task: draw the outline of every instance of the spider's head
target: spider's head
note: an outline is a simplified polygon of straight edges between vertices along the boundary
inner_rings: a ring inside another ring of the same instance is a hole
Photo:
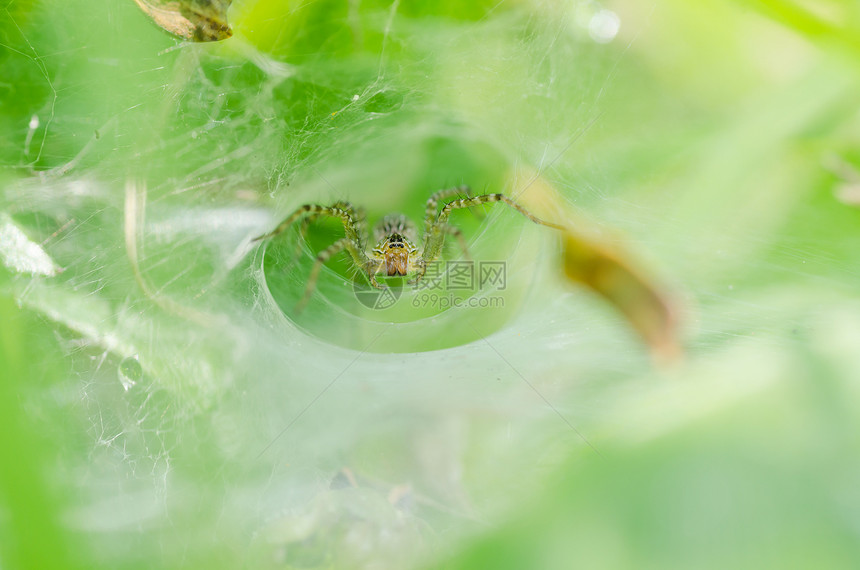
[[[405,276],[413,269],[412,264],[417,256],[417,249],[403,234],[393,233],[382,238],[373,250],[373,256],[378,262],[378,272],[384,273],[388,276]]]
[[[413,269],[412,265],[418,256],[418,248],[412,243],[415,235],[414,227],[407,217],[401,214],[390,214],[382,219],[375,228],[375,234],[378,241],[376,246],[373,250],[373,257],[379,265],[378,271],[390,276],[405,276]]]
[[[409,270],[409,256],[415,249],[404,236],[395,233],[388,236],[382,245],[381,249],[384,262],[385,272],[388,276],[405,276]]]

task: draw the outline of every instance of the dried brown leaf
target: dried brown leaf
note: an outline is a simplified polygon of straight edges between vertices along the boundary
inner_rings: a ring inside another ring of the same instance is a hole
[[[623,314],[631,326],[643,339],[656,357],[663,362],[676,360],[681,354],[678,327],[679,306],[676,297],[640,268],[629,253],[619,246],[616,239],[610,240],[596,232],[559,194],[543,177],[533,172],[519,171],[512,175],[512,188],[522,192],[521,200],[544,219],[563,225],[563,247],[561,259],[562,270],[568,280],[584,286],[601,296]]]
[[[233,0],[134,0],[138,5],[158,26],[175,35],[191,41],[206,42],[223,40],[232,36],[232,31],[227,22],[227,10]]]

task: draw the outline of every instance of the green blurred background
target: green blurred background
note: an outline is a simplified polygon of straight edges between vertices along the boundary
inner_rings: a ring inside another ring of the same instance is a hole
[[[860,4],[833,0],[680,0],[423,2],[236,0],[229,12],[234,37],[219,43],[187,44],[160,30],[129,0],[20,0],[0,9],[0,568],[853,568],[860,559],[860,231]],[[505,259],[513,282],[499,311],[400,309],[395,318],[361,308],[353,297],[348,264],[333,262],[305,314],[289,311],[304,287],[313,253],[337,235],[335,227],[318,225],[303,246],[294,233],[266,245],[249,243],[302,203],[351,199],[375,217],[400,210],[419,220],[429,193],[465,183],[480,192],[517,192],[505,177],[512,166],[537,169],[606,247],[619,249],[680,307],[684,357],[659,366],[617,311],[592,293],[563,281],[554,236],[500,207],[456,214],[477,259]]]

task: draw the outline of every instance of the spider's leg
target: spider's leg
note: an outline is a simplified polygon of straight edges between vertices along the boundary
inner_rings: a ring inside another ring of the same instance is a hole
[[[346,236],[358,244],[360,250],[364,248],[365,236],[362,231],[363,221],[362,223],[363,214],[355,210],[349,203],[341,201],[330,207],[311,204],[306,204],[301,206],[283,220],[274,230],[256,237],[251,241],[257,241],[276,237],[288,229],[291,225],[304,216],[310,216],[315,219],[321,216],[328,216],[340,218],[343,224]]]
[[[382,264],[377,261],[372,259],[368,259],[363,268],[366,274],[371,285],[376,288],[381,289],[386,288],[386,285],[380,284],[376,278],[376,274],[380,271]]]
[[[413,278],[407,281],[408,284],[413,285],[418,283],[422,279],[426,272],[427,263],[423,257],[423,255],[416,260],[414,264],[415,268],[415,274]]]
[[[384,286],[378,283],[375,276],[380,267],[380,262],[369,257],[365,250],[369,235],[366,218],[366,211],[362,208],[355,208],[347,202],[343,202],[344,207],[349,209],[350,217],[350,222],[348,226],[345,221],[345,233],[349,241],[345,246],[352,258],[354,265],[362,269],[367,275],[372,286],[379,288],[384,288]]]
[[[293,256],[293,262],[300,257],[302,244],[307,241],[307,236],[310,225],[314,221],[320,216],[318,215],[309,215],[302,219],[300,227],[300,238],[297,242]]]
[[[352,216],[358,235],[366,235],[366,217],[363,209],[355,209],[352,204],[346,201],[339,201],[334,203],[331,207],[337,209],[343,210]],[[306,215],[301,221],[300,230],[300,239],[297,243],[293,256],[294,260],[298,258],[301,252],[302,243],[307,241],[307,236],[310,225],[324,214],[318,212]]]
[[[459,244],[462,251],[464,257],[467,261],[471,261],[471,256],[464,236],[461,229],[459,227],[448,224],[446,224],[444,230],[449,234],[453,235],[457,240]]]
[[[365,245],[367,241],[367,236],[364,212],[345,201],[339,201],[329,207],[311,204],[301,206],[286,218],[272,231],[257,237],[253,241],[267,239],[276,237],[285,231],[294,223],[305,216],[315,219],[322,216],[328,216],[341,219],[344,229],[345,237],[340,239],[318,255],[306,288],[305,295],[297,307],[297,311],[301,310],[307,302],[315,287],[321,266],[326,260],[339,251],[346,248],[350,254],[355,265],[365,270],[371,276],[371,283],[378,287],[379,285],[371,271],[371,266],[376,267],[375,263],[365,254]]]
[[[464,257],[466,261],[471,261],[471,257],[466,240],[460,228],[449,224],[445,224],[442,227],[445,233],[453,235],[458,241]],[[423,277],[426,272],[427,264],[435,261],[436,257],[426,261],[423,255],[416,260],[415,265],[416,269],[414,277],[407,283],[413,285],[419,282]],[[429,236],[433,234],[432,231],[425,235]]]
[[[488,203],[503,202],[523,215],[535,223],[561,230],[565,229],[563,226],[550,222],[545,221],[535,216],[522,206],[503,194],[496,193],[465,198],[453,201],[447,204],[443,207],[436,220],[436,224],[446,223],[451,211],[458,209],[467,208]]]
[[[275,237],[281,234],[300,218],[307,214],[320,214],[324,207],[310,204],[304,204],[284,219],[282,221],[275,229],[267,233],[258,236],[252,239],[252,241],[259,241]]]
[[[345,248],[348,248],[352,243],[349,238],[342,238],[317,254],[306,285],[303,297],[299,302],[294,309],[296,313],[300,313],[306,306],[315,288],[322,267],[325,262]]]
[[[470,196],[470,187],[466,185],[440,190],[430,196],[426,202],[425,211],[425,225],[424,229],[425,233],[425,240],[430,231],[431,227],[435,221],[438,214],[438,205],[440,201],[455,196],[462,196],[460,195]]]
[[[505,195],[496,193],[459,199],[448,203],[442,208],[435,220],[431,225],[425,237],[425,245],[422,257],[426,263],[431,263],[438,257],[444,244],[448,219],[453,210],[467,208],[488,203],[503,202],[535,223],[562,230],[564,227],[554,223],[548,222],[536,217],[523,207]]]
[[[356,243],[359,248],[363,250],[367,242],[369,234],[367,223],[365,208],[354,208],[349,204],[349,210],[353,219],[354,234],[359,238]]]

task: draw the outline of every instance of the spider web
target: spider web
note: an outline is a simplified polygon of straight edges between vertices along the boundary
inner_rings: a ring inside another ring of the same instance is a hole
[[[577,428],[583,409],[562,404],[573,393],[550,378],[557,364],[533,365],[534,350],[516,347],[518,335],[548,339],[566,326],[564,316],[547,323],[536,314],[492,340],[484,338],[516,315],[524,297],[508,296],[508,315],[485,329],[454,311],[395,325],[342,313],[352,291],[338,274],[326,270],[312,336],[271,298],[260,252],[248,242],[301,202],[329,203],[345,197],[377,216],[401,209],[419,220],[425,198],[437,189],[469,182],[478,193],[499,186],[506,165],[532,164],[569,189],[588,176],[597,187],[603,175],[578,144],[585,125],[599,113],[624,50],[604,42],[609,11],[592,2],[458,9],[440,19],[394,2],[343,7],[314,3],[279,12],[276,3],[235,3],[236,37],[222,44],[199,45],[172,43],[134,10],[111,3],[36,3],[28,10],[5,7],[4,41],[13,84],[28,86],[37,102],[4,114],[8,221],[57,266],[42,278],[22,273],[9,285],[21,303],[57,324],[56,340],[68,358],[68,374],[56,387],[56,413],[70,419],[53,436],[70,444],[63,459],[78,497],[63,515],[71,532],[84,538],[98,562],[113,564],[151,556],[205,558],[212,542],[190,537],[215,531],[265,563],[402,567],[422,559],[443,528],[472,529],[507,503],[473,482],[489,476],[499,488],[525,484],[523,471],[499,475],[489,457],[522,467],[591,445]],[[478,255],[486,250],[512,257],[526,274],[544,275],[553,244],[508,212],[487,212],[484,217],[459,216]],[[457,349],[400,355],[423,347],[403,345],[405,326],[424,333],[426,351],[440,334]],[[284,272],[287,288],[302,289],[308,265]],[[341,468],[354,475],[346,490],[332,487]],[[121,534],[132,529],[144,529],[132,551]],[[526,441],[544,450],[529,459],[521,455]],[[612,327],[589,335],[589,344],[610,338]],[[243,37],[241,21],[257,22],[257,29]],[[177,538],[170,529],[187,525],[196,530]],[[8,100],[22,98],[7,85]],[[640,361],[632,345],[623,351]],[[97,24],[105,34],[87,34]]]
[[[49,387],[34,382],[24,399],[40,423],[58,446],[59,484],[73,497],[62,513],[64,528],[80,545],[79,560],[112,566],[164,562],[164,566],[404,568],[446,553],[528,501],[555,468],[571,457],[586,463],[601,456],[600,403],[640,394],[629,386],[649,375],[648,356],[612,310],[559,281],[554,239],[508,210],[488,209],[478,216],[458,214],[476,258],[504,259],[517,285],[503,294],[504,312],[432,311],[395,320],[345,309],[355,302],[346,264],[324,270],[315,303],[302,318],[287,310],[303,289],[314,250],[329,237],[324,226],[302,244],[294,231],[276,245],[258,247],[250,242],[302,203],[348,199],[375,217],[399,210],[420,221],[425,198],[437,189],[469,183],[476,192],[504,190],[510,167],[533,167],[579,209],[625,232],[660,264],[682,266],[709,319],[696,347],[710,351],[766,322],[776,346],[791,344],[785,323],[803,325],[803,315],[769,304],[764,286],[740,302],[731,297],[758,256],[773,250],[768,275],[806,279],[809,273],[785,258],[802,256],[834,272],[829,283],[853,271],[845,260],[829,263],[826,250],[772,237],[804,196],[800,190],[783,194],[782,209],[750,206],[762,216],[737,218],[720,201],[724,185],[704,183],[701,193],[713,222],[678,193],[662,196],[647,176],[672,166],[675,144],[649,148],[657,130],[670,142],[702,127],[662,122],[686,101],[660,101],[649,78],[631,54],[652,13],[628,7],[622,17],[599,2],[441,3],[432,7],[380,2],[234,2],[232,40],[217,44],[179,44],[152,27],[130,2],[7,3],[0,11],[3,114],[1,254],[12,275],[0,285],[46,322],[48,342],[61,348],[65,375]],[[795,132],[840,96],[846,82],[824,81],[794,123],[762,120],[773,139]],[[717,393],[717,403],[769,386],[768,381]],[[722,261],[718,278],[702,252],[743,251]],[[641,422],[659,431],[658,418]]]

